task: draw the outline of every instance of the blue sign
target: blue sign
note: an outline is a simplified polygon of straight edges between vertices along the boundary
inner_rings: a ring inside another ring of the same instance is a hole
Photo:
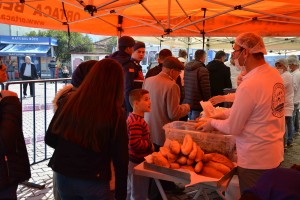
[[[29,44],[46,45],[57,46],[57,39],[55,38],[47,37],[43,37],[25,36],[0,36],[0,44]]]

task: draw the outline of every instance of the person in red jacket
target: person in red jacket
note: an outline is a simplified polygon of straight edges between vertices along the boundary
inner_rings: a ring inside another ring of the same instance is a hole
[[[150,154],[154,151],[154,147],[151,141],[150,136],[150,131],[149,127],[144,119],[144,112],[150,112],[151,108],[151,104],[149,92],[143,89],[133,89],[129,94],[129,100],[133,110],[129,115],[127,119],[127,125],[129,142],[128,146],[129,152],[128,182],[127,191],[127,200],[145,200],[147,199],[149,183],[149,178],[143,176],[135,175],[134,172],[134,167],[141,163],[145,160],[144,157]]]

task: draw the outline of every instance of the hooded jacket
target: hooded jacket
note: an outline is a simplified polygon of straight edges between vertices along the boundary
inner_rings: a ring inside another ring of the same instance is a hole
[[[195,60],[192,61],[187,63],[185,67],[184,74],[184,82],[185,98],[183,102],[183,103],[187,103],[191,106],[191,110],[195,110],[202,111],[202,108],[200,104],[200,101],[207,101],[211,96],[211,91],[209,79],[209,73],[205,66],[202,62]]]
[[[117,60],[122,66],[124,73],[125,78],[124,79],[124,90],[125,102],[125,106],[127,113],[130,112],[132,112],[132,108],[129,101],[129,92],[134,89],[134,81],[138,76],[139,78],[139,71],[141,71],[141,68],[136,67],[136,64],[134,64],[131,58],[131,55],[130,55],[123,51],[116,51],[111,55],[107,57],[110,58]]]

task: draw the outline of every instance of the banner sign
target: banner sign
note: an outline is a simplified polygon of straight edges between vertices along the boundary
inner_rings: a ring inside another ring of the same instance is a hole
[[[41,37],[23,36],[0,36],[0,43],[3,44],[29,44],[46,45],[57,46],[57,39],[49,37]]]

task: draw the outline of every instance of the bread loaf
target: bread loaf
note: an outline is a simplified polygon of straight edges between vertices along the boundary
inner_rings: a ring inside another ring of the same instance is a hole
[[[177,158],[177,155],[173,154],[170,152],[167,153],[168,162],[171,163],[175,162]]]
[[[230,160],[225,156],[221,154],[217,153],[211,153],[212,156],[211,159],[213,161],[224,164],[225,165],[231,169],[234,168],[234,165],[232,161]]]
[[[153,160],[154,164],[160,166],[168,168],[170,167],[170,165],[167,159],[159,152],[154,152],[153,154],[152,152]]]
[[[187,159],[185,156],[181,156],[175,161],[181,165],[186,165]]]
[[[181,166],[177,163],[170,163],[170,168],[173,169],[179,169],[180,167]]]
[[[194,168],[191,166],[183,165],[185,166],[181,166],[182,169],[186,169],[192,172],[194,172]]]
[[[204,176],[206,176],[219,179],[224,176],[224,174],[217,170],[211,167],[207,166],[204,165],[202,169],[201,174]]]
[[[176,155],[180,153],[181,147],[180,143],[176,140],[172,140],[174,141],[171,141],[170,146],[169,145],[171,153],[176,154]]]
[[[196,173],[200,173],[203,167],[203,165],[202,161],[201,161],[197,162],[197,164],[195,166],[194,170]]]
[[[193,147],[193,142],[192,138],[190,134],[186,134],[184,138],[183,145],[182,143],[181,150],[182,154],[186,155],[190,155],[189,154],[191,151]]]
[[[210,162],[205,163],[205,166],[208,166],[213,168],[219,171],[224,174],[227,174],[230,170],[230,168],[225,165],[221,163],[219,163],[212,161],[208,161]]]
[[[212,160],[213,155],[211,154],[204,154],[203,158],[203,162],[208,162],[208,161]]]
[[[188,158],[192,160],[195,159],[195,158],[197,154],[197,149],[198,151],[197,146],[197,145],[194,141],[193,143],[193,147],[190,153],[189,154]]]
[[[204,153],[202,149],[201,150],[200,146],[197,145],[197,153],[195,159],[196,162],[198,162],[202,160],[204,155]]]
[[[169,149],[163,146],[164,147],[160,147],[160,152],[166,159],[169,152]]]

